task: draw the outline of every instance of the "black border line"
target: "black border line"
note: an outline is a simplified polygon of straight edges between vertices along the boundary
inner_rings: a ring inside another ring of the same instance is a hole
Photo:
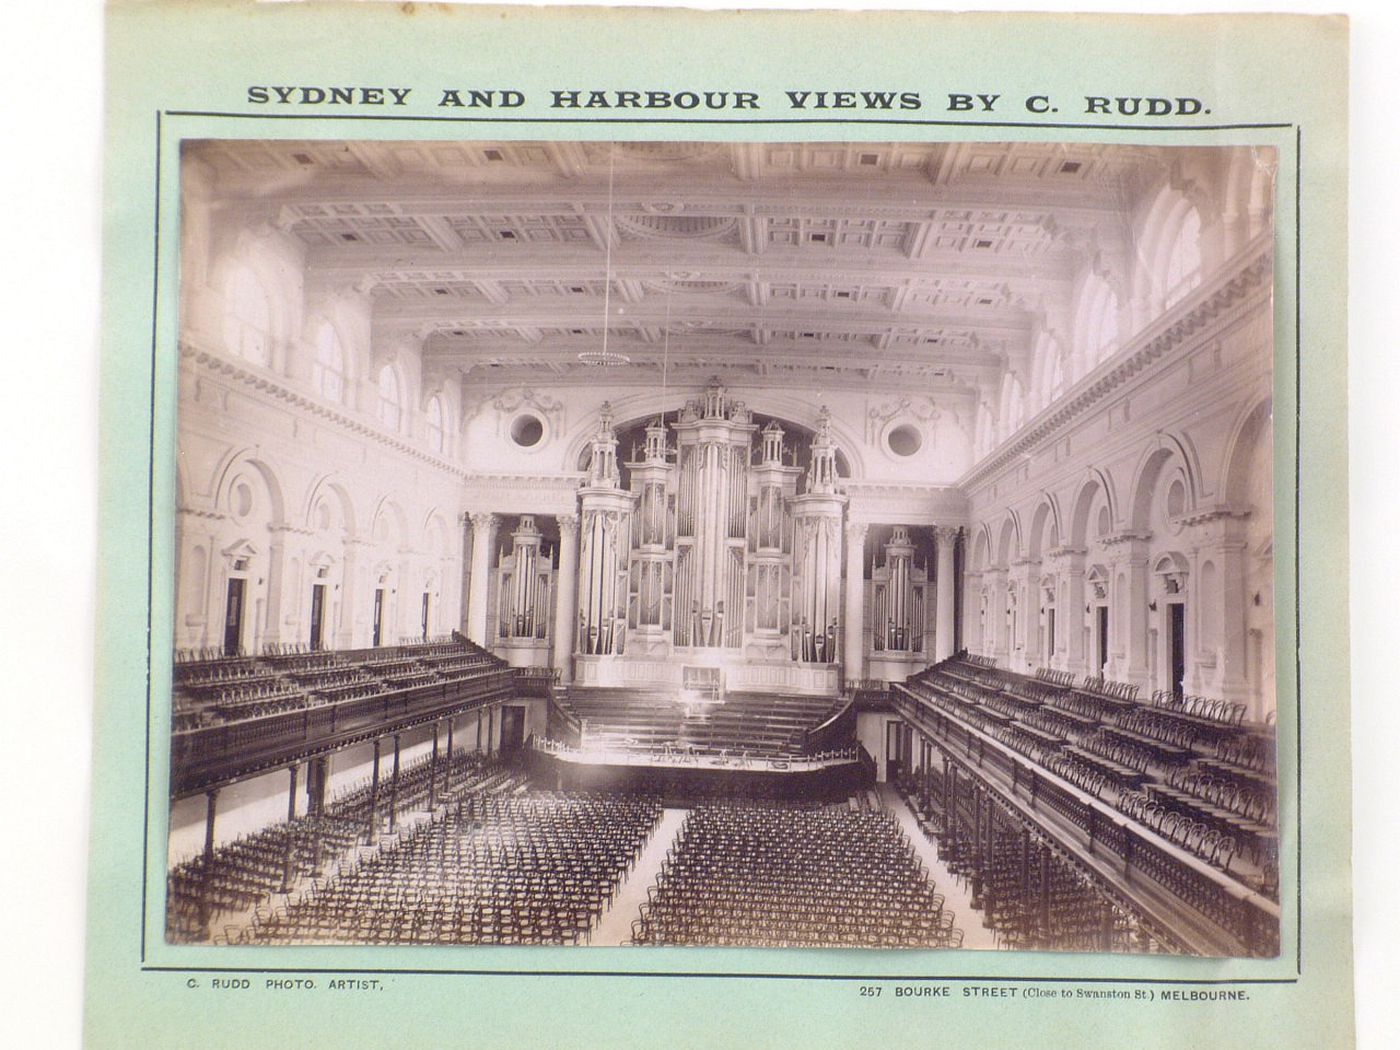
[[[146,769],[143,841],[140,971],[153,973],[334,974],[401,976],[670,978],[924,982],[1083,983],[1191,985],[1284,985],[1300,983],[1302,973],[1302,892],[1301,571],[1301,243],[1302,127],[1292,123],[1251,123],[1187,126],[965,121],[864,118],[709,119],[665,118],[525,118],[228,112],[183,110],[156,110],[155,188],[148,486],[146,709]],[[150,775],[154,561],[155,379],[158,345],[160,198],[163,116],[209,118],[342,120],[508,124],[679,124],[720,125],[830,124],[1073,129],[1123,131],[1203,131],[1295,128],[1295,349],[1294,548],[1297,829],[1297,976],[1280,978],[1216,978],[1212,979],[1054,976],[794,973],[713,971],[444,969],[419,969],[162,965],[146,964],[146,931],[148,916]]]
[[[159,340],[158,334],[160,273],[160,230],[162,113],[157,110],[155,128],[155,176],[153,218],[151,354],[148,438],[149,452],[147,476],[149,513],[147,541],[146,679],[146,726],[144,759],[146,784],[143,805],[141,913],[140,957],[144,964],[146,956],[150,834],[150,793],[152,686],[155,500],[156,372]]]
[[[803,980],[918,982],[990,982],[1083,984],[1120,983],[1167,985],[1263,985],[1296,984],[1300,978],[1251,978],[1223,979],[1079,977],[1059,975],[1046,977],[1028,976],[991,976],[965,975],[802,973],[722,971],[544,970],[515,971],[484,969],[404,969],[382,970],[325,967],[289,968],[263,967],[236,968],[196,966],[145,966],[143,971],[171,973],[215,973],[234,972],[264,974],[282,974],[424,976],[478,976],[555,978],[584,977],[624,978],[631,977],[673,978]],[[937,951],[960,951],[964,949],[933,949]]]
[[[1295,317],[1294,364],[1295,378],[1294,520],[1295,672],[1295,688],[1296,804],[1298,812],[1296,839],[1297,925],[1297,972],[1301,977],[1303,948],[1302,927],[1303,898],[1302,887],[1303,871],[1302,854],[1303,825],[1302,818],[1302,703],[1301,546],[1301,526],[1302,368],[1302,211],[1301,206],[1302,184],[1302,129],[1300,124],[1295,130]]]
[[[166,110],[166,115],[173,117],[304,120],[364,120],[402,122],[512,124],[646,124],[689,125],[806,125],[813,124],[1015,128],[1020,129],[1146,131],[1209,131],[1259,129],[1285,129],[1296,126],[1290,122],[1246,122],[1182,126],[1019,121],[986,121],[867,117],[733,118],[660,117],[488,117],[433,115],[277,112],[255,113],[232,111]]]

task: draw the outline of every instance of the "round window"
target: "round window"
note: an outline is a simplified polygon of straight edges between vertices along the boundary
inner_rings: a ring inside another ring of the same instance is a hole
[[[896,455],[903,457],[913,456],[922,446],[922,436],[916,428],[908,424],[902,424],[891,429],[886,436],[886,442],[890,451]]]
[[[524,448],[532,448],[539,444],[544,434],[544,424],[537,416],[525,414],[516,418],[511,424],[510,433],[513,442],[518,446]]]

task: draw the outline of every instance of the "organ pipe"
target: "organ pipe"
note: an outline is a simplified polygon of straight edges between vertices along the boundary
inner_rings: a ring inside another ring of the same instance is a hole
[[[592,443],[587,479],[580,491],[580,540],[577,595],[577,650],[585,655],[620,655],[628,629],[649,633],[648,653],[665,637],[676,648],[744,649],[754,642],[767,654],[790,638],[789,657],[806,662],[831,663],[839,660],[845,559],[843,537],[846,497],[838,491],[837,454],[829,413],[822,409],[810,446],[810,461],[801,467],[776,420],[759,429],[747,407],[715,380],[700,397],[688,402],[672,420],[660,416],[645,425],[645,441],[634,446],[623,484],[611,411],[605,407]],[[898,598],[900,617],[907,620],[916,604],[905,573]]]

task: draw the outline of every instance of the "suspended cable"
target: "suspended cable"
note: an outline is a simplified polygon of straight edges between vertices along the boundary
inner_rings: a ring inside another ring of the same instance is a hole
[[[607,219],[605,234],[605,270],[603,336],[602,351],[605,358],[608,352],[608,343],[610,320],[610,292],[612,280],[611,253],[613,230],[614,180],[615,154],[615,143],[608,143],[609,157]]]

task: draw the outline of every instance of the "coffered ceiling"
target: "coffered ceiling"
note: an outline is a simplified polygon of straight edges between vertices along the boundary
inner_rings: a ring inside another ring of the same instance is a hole
[[[656,383],[663,369],[674,377],[719,371],[758,382],[986,388],[1008,367],[1023,368],[1037,316],[1067,308],[1075,275],[1090,258],[1124,254],[1128,213],[1142,192],[1166,173],[1170,150],[1142,147],[1016,143],[629,143],[204,141],[186,147],[210,175],[213,203],[240,221],[273,223],[305,245],[309,292],[351,289],[372,296],[375,339],[421,339],[428,369],[455,369],[472,382],[551,378],[559,382]]]

